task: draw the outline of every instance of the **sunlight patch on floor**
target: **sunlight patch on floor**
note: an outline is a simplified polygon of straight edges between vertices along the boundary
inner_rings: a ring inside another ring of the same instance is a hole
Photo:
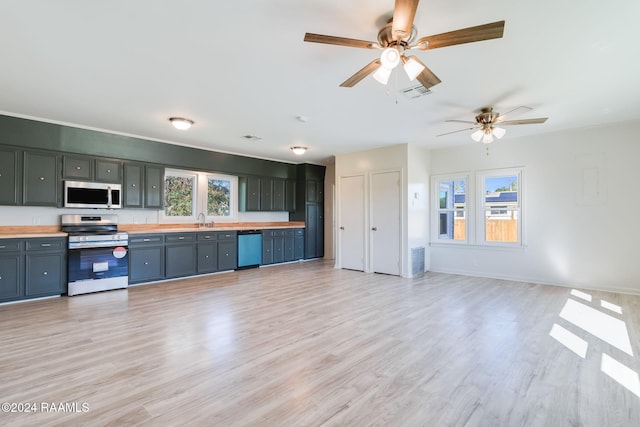
[[[569,299],[560,313],[560,317],[568,321],[600,339],[612,345],[630,355],[633,355],[626,324],[622,321],[579,302]]]
[[[549,334],[551,336],[563,345],[576,354],[584,359],[588,348],[588,343],[584,340],[561,326],[557,324],[554,324]]]
[[[601,371],[610,377],[640,398],[640,379],[638,373],[634,371],[605,353],[602,353]]]
[[[575,289],[572,289],[571,294],[572,295],[582,299],[586,301],[590,302],[592,301],[592,297],[591,295]]]
[[[614,312],[619,313],[617,314],[622,314],[622,308],[619,306],[608,302],[604,300],[601,300],[601,305],[602,307]]]

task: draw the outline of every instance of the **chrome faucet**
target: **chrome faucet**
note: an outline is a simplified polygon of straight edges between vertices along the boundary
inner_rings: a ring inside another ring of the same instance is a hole
[[[198,227],[204,227],[206,222],[206,218],[204,213],[202,212],[198,214],[197,221]],[[202,217],[202,221],[201,219]]]

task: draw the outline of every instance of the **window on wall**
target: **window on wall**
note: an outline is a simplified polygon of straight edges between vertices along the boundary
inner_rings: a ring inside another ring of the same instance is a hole
[[[178,171],[165,171],[164,192],[165,197],[164,206],[164,216],[179,220],[190,220],[197,215],[196,210],[196,192],[197,174]]]
[[[482,171],[467,175],[449,176],[437,176],[432,178],[432,186],[434,194],[432,230],[432,242],[452,244],[481,244],[503,246],[515,246],[522,245],[522,184],[523,170],[519,168]]]
[[[478,174],[478,182],[481,187],[482,233],[482,241],[486,243],[497,243],[516,244],[521,242],[521,185],[522,175],[521,170],[504,170],[483,172]]]
[[[228,175],[174,170],[165,170],[165,200],[163,218],[165,222],[196,222],[204,214],[206,222],[237,219],[237,177]]]
[[[452,179],[446,178],[437,180],[438,208],[437,216],[438,218],[438,240],[467,241],[467,229],[466,225],[467,217],[467,203],[466,196],[467,180],[463,178]]]

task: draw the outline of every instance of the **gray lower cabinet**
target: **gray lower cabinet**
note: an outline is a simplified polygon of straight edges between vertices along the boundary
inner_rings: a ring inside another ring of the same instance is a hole
[[[53,153],[43,152],[35,152],[25,151],[23,159],[23,205],[46,206],[59,206],[59,179],[58,174],[59,168],[58,164],[59,160],[59,156]]]
[[[129,282],[132,284],[160,280],[165,277],[164,268],[164,234],[142,234],[138,235],[129,235]]]
[[[304,258],[304,229],[273,229],[263,230],[263,251],[262,255],[263,259],[262,264],[265,265],[299,260]]]
[[[67,240],[63,237],[54,237],[52,238],[15,239],[6,239],[0,240],[0,302],[10,301],[29,298],[58,295],[65,293],[67,284],[66,263]]]
[[[219,271],[233,270],[237,268],[237,231],[212,231],[206,232],[167,233],[161,234],[129,234],[129,283],[134,284],[194,275],[212,273]]]
[[[212,273],[217,271],[218,267],[218,246],[216,232],[200,232],[197,236],[197,264],[196,269],[198,274]]]
[[[165,235],[165,277],[170,278],[194,275],[196,274],[197,260],[197,256],[196,233],[172,233]]]
[[[226,232],[217,232],[218,250],[218,271],[233,270],[237,268],[237,231],[228,231]]]

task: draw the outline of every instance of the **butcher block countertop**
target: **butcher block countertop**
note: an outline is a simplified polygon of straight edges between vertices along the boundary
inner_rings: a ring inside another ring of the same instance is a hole
[[[193,232],[239,230],[305,228],[304,222],[237,222],[235,223],[217,223],[212,226],[208,225],[204,227],[196,224],[118,224],[118,231],[125,231],[131,234],[163,233],[176,232]],[[51,226],[0,226],[0,239],[19,238],[66,237],[67,233],[61,232],[59,224]]]
[[[240,223],[216,223],[212,226],[199,226],[196,224],[121,224],[117,227],[119,231],[126,231],[130,234],[163,233],[176,232],[204,232],[208,231],[249,230],[274,229],[305,228],[304,222],[242,222]]]

